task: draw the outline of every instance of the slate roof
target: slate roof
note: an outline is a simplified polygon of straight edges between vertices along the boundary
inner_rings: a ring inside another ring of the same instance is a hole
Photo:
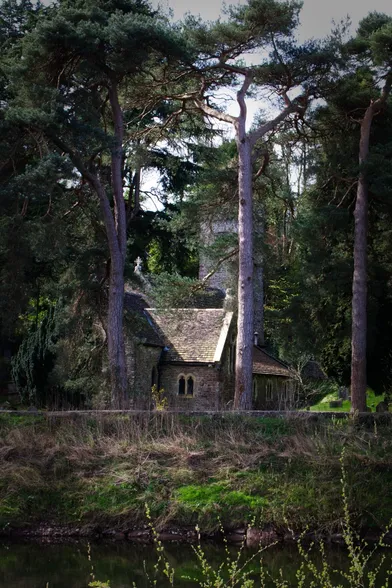
[[[276,359],[270,355],[263,349],[259,347],[254,347],[253,358],[253,374],[268,375],[283,376],[288,377],[292,377],[292,373],[284,363]]]
[[[148,308],[148,303],[142,295],[132,292],[126,292],[124,298],[124,307],[126,311],[126,321],[134,336],[147,345],[163,347],[162,360],[167,363],[175,362],[196,363],[212,363],[220,361],[234,312],[228,312],[221,308],[204,308],[158,309]],[[253,374],[292,377],[292,373],[286,365],[273,357],[260,347],[254,347],[253,364]]]
[[[142,295],[135,293],[126,292],[124,295],[125,323],[131,331],[133,336],[137,337],[140,341],[147,345],[162,347],[165,346],[164,340],[160,335],[151,318],[146,310],[148,304]]]
[[[220,309],[181,308],[183,309],[148,309],[147,311],[157,327],[159,335],[165,342],[166,347],[162,359],[166,362],[191,362],[212,363],[220,360],[221,353],[226,339],[233,313]]]

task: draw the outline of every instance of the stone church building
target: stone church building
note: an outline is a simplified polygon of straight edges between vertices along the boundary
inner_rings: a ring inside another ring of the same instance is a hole
[[[132,291],[125,292],[125,315],[126,345],[129,385],[134,401],[134,408],[152,408],[151,389],[153,385],[164,389],[170,410],[231,410],[233,402],[235,379],[236,332],[236,314],[232,299],[227,292],[228,271],[221,268],[211,278],[208,289],[193,300],[192,307],[182,308],[150,308],[146,299],[142,294]],[[282,362],[271,356],[259,343],[255,333],[253,360],[253,408],[260,410],[279,410],[292,407],[294,402],[295,386],[290,369]],[[203,279],[209,271],[209,260],[201,257],[199,278]]]
[[[224,304],[209,308],[182,308],[164,309],[150,308],[142,295],[128,291],[125,295],[126,329],[133,332],[127,339],[127,359],[129,383],[135,402],[135,407],[147,409],[151,407],[151,389],[154,384],[163,389],[168,400],[168,407],[173,410],[231,410],[234,396],[236,331],[235,312],[226,309]],[[284,363],[274,358],[262,347],[254,344],[253,369],[253,408],[261,410],[275,410],[289,408],[294,401],[294,386],[290,370]],[[219,302],[219,297],[215,297],[214,303]]]

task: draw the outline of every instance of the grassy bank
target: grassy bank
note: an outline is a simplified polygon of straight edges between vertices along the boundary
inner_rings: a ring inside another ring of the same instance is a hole
[[[331,401],[339,401],[338,386],[332,382],[328,391],[320,401],[310,407],[310,411],[317,412],[351,412],[351,400],[342,400],[342,406],[330,406]],[[377,405],[385,400],[384,394],[376,395],[372,389],[368,388],[366,395],[367,407],[370,412],[376,412]],[[323,387],[327,388],[326,383]]]
[[[34,527],[40,524],[84,526],[119,529],[131,529],[146,524],[145,503],[149,505],[153,521],[157,527],[199,525],[202,530],[217,530],[220,520],[226,528],[240,527],[254,518],[257,526],[272,525],[276,528],[287,528],[287,522],[295,529],[309,528],[326,532],[339,531],[343,515],[340,457],[344,446],[348,499],[353,521],[358,527],[381,528],[392,518],[392,438],[390,425],[356,425],[353,420],[322,420],[315,422],[301,418],[249,418],[231,415],[220,418],[159,414],[150,416],[57,417],[0,415],[0,528]]]

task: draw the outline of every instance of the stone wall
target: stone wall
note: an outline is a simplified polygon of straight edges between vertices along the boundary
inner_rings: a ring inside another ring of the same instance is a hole
[[[230,354],[230,346],[235,342],[235,325],[232,325],[228,335],[226,344],[223,352],[221,361],[220,380],[222,384],[221,401],[221,410],[228,410],[232,409],[235,389],[235,375],[232,354],[234,354],[234,362],[235,360],[235,350],[234,346]]]
[[[125,337],[125,350],[127,370],[128,388],[131,391],[133,391],[135,384],[136,368],[135,357],[136,341],[127,334]]]
[[[135,381],[133,390],[133,394],[135,401],[135,406],[140,409],[147,409],[151,408],[151,390],[153,383],[152,373],[154,368],[155,374],[155,379],[154,383],[158,385],[158,376],[159,370],[158,365],[162,350],[158,347],[148,346],[140,344],[136,346],[136,364],[137,368],[135,372]]]
[[[220,378],[220,371],[214,366],[210,366],[179,365],[167,364],[160,367],[160,387],[164,389],[169,402],[168,408],[172,410],[220,410],[221,385]],[[178,384],[181,374],[187,378],[190,374],[194,380],[194,392],[192,397],[178,394]]]
[[[127,371],[131,402],[131,407],[140,410],[150,410],[151,404],[152,370],[155,369],[156,377],[156,383],[158,383],[158,366],[160,357],[162,351],[160,347],[149,346],[138,343],[134,340],[128,338],[126,341],[126,351]]]

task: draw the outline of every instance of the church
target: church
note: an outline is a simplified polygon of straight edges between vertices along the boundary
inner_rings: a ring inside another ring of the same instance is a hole
[[[235,302],[227,288],[229,268],[221,266],[210,278],[208,288],[194,297],[191,306],[183,308],[151,308],[146,297],[139,292],[127,290],[124,301],[125,313],[126,350],[129,385],[134,408],[145,409],[152,408],[151,390],[154,385],[163,390],[169,410],[210,411],[232,410],[234,396],[236,341],[236,315]],[[284,410],[292,407],[295,400],[295,385],[292,372],[287,365],[270,355],[260,343],[256,332],[253,353],[253,410]],[[211,264],[207,257],[200,256],[199,280],[203,280],[210,272]],[[214,234],[222,227],[215,223],[213,228]],[[134,271],[141,271],[138,265]]]

